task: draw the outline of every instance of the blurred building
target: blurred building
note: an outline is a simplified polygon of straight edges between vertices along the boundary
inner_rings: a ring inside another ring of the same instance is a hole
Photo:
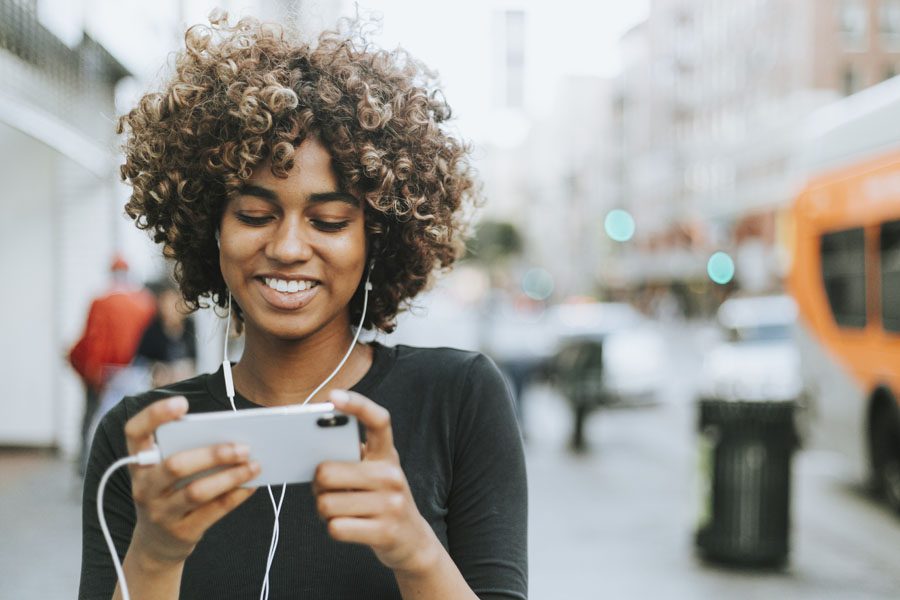
[[[614,255],[620,248],[604,234],[604,218],[607,212],[618,205],[620,194],[616,173],[619,166],[613,82],[606,78],[587,76],[569,76],[561,80],[551,112],[547,117],[537,120],[529,136],[521,161],[527,187],[525,194],[528,210],[522,211],[522,220],[530,242],[529,251],[532,262],[539,262],[555,276],[556,299],[563,299],[569,296],[596,294],[598,282],[607,283],[616,275],[606,258]]]
[[[5,326],[0,376],[8,387],[0,402],[0,444],[58,446],[64,422],[77,422],[82,394],[76,378],[67,372],[63,355],[81,327],[91,294],[102,289],[115,242],[115,219],[122,213],[116,206],[113,124],[115,86],[128,72],[106,49],[89,35],[82,35],[69,46],[42,24],[36,2],[0,0],[0,147],[5,158],[0,164],[0,178],[5,183],[1,202],[6,217],[0,220],[0,276],[5,292],[0,299]]]
[[[555,36],[524,3],[497,3],[493,13],[491,78],[494,82],[492,101],[494,117],[482,160],[487,199],[486,217],[513,223],[526,241],[524,255],[509,273],[509,291],[522,292],[522,279],[528,270],[536,267],[552,279],[552,297],[558,300],[574,295],[595,293],[597,280],[606,276],[605,257],[613,250],[603,231],[603,215],[618,202],[618,182],[615,172],[618,162],[619,145],[616,141],[612,80],[598,76],[547,74],[534,65],[539,57],[529,56],[525,49],[539,47],[529,36]],[[535,98],[529,95],[538,84],[547,85],[554,87],[543,110],[535,110]]]
[[[153,3],[125,3],[114,0],[0,0],[0,149],[5,160],[0,163],[4,191],[0,199],[5,217],[0,220],[0,279],[6,292],[0,299],[5,324],[0,375],[8,389],[0,400],[0,445],[56,447],[68,455],[77,449],[83,397],[80,381],[68,365],[64,355],[81,333],[91,299],[107,288],[109,263],[115,251],[125,254],[138,280],[154,278],[165,268],[157,248],[122,215],[129,190],[119,182],[115,116],[131,107],[139,94],[159,84],[168,55],[180,44],[186,23],[202,22],[213,7],[222,6],[237,16],[247,13],[297,24],[333,25],[344,4],[339,0],[259,0],[255,2],[219,0],[165,0]],[[198,320],[198,364],[205,369],[218,362],[221,353],[216,318],[209,314]]]
[[[648,18],[623,37],[621,44],[625,63],[619,82],[623,167],[621,175],[624,205],[632,211],[638,224],[636,242],[620,269],[631,287],[690,283],[694,292],[702,292],[706,279],[706,260],[714,250],[727,250],[735,258],[737,287],[752,292],[779,289],[783,272],[779,251],[782,209],[788,205],[802,177],[795,160],[803,135],[804,118],[816,108],[896,75],[900,66],[900,0],[652,0]]]

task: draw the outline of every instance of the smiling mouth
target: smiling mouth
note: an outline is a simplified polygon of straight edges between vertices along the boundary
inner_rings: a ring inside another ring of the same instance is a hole
[[[309,290],[319,285],[319,281],[307,280],[289,280],[265,277],[262,280],[266,286],[273,290],[283,293],[296,293]]]

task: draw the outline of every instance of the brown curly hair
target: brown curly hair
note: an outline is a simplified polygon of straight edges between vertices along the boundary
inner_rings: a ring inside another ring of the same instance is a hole
[[[442,125],[452,114],[438,87],[434,74],[401,50],[385,51],[367,44],[364,25],[357,20],[321,34],[315,44],[303,43],[283,27],[246,18],[231,26],[224,13],[210,15],[210,26],[193,26],[185,33],[185,48],[176,55],[175,73],[161,92],[146,94],[135,108],[118,120],[118,133],[127,132],[121,176],[134,189],[124,211],[163,248],[164,255],[174,261],[174,272],[184,298],[193,311],[204,305],[203,297],[225,308],[228,291],[219,268],[215,237],[225,204],[262,161],[271,158],[271,171],[284,178],[292,167],[295,148],[306,138],[315,137],[329,150],[341,186],[364,199],[366,231],[370,254],[377,259],[364,327],[393,332],[397,315],[413,297],[428,286],[436,269],[447,269],[460,256],[472,209],[479,201],[467,145],[451,136]],[[354,323],[361,317],[362,285],[349,304]]]

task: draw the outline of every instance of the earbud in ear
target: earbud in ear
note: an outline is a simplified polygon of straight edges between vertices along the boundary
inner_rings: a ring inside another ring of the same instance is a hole
[[[219,248],[221,248],[220,235],[217,229],[215,236],[216,241],[218,249]]]
[[[374,258],[369,261],[368,269],[366,274],[365,289],[370,292],[373,288],[373,286],[370,281],[371,275],[374,268],[375,262]]]

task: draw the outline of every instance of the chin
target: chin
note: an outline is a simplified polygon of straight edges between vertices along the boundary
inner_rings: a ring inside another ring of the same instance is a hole
[[[252,328],[263,337],[285,342],[294,342],[304,340],[326,328],[333,320],[327,319],[309,318],[313,315],[281,315],[267,315],[262,319],[253,323]]]
[[[259,327],[255,328],[262,336],[286,342],[299,341],[307,338],[322,328],[320,327],[312,327],[307,324],[290,324],[283,323],[279,324],[269,324],[269,326]]]

